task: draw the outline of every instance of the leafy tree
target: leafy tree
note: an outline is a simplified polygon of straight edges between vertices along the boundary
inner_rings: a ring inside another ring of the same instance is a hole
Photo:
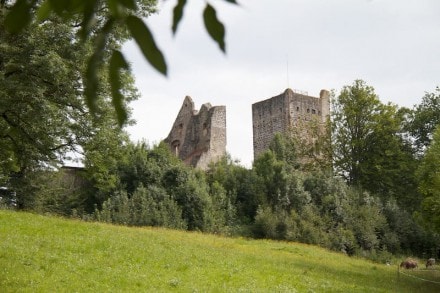
[[[126,122],[127,114],[124,105],[123,87],[121,83],[121,70],[129,67],[118,47],[109,48],[109,44],[122,38],[133,38],[136,42],[147,60],[157,71],[165,75],[167,74],[167,66],[163,54],[156,44],[152,34],[142,18],[154,11],[156,0],[66,0],[62,2],[51,0],[19,0],[15,1],[1,0],[0,9],[7,12],[5,23],[8,30],[15,33],[21,32],[31,23],[43,23],[54,14],[64,23],[74,22],[80,38],[85,42],[90,40],[93,44],[93,50],[87,61],[84,83],[84,92],[87,104],[93,114],[97,111],[96,99],[101,83],[99,76],[100,69],[104,67],[108,68],[112,95],[112,101],[117,114],[120,125]],[[203,14],[204,25],[208,33],[224,53],[225,51],[225,29],[223,24],[218,20],[215,8],[207,2]],[[173,12],[172,32],[176,33],[179,24],[183,16],[187,0],[178,0]],[[108,52],[110,57],[108,63],[103,58]],[[230,3],[237,4],[235,0],[224,0]]]
[[[409,118],[409,122],[407,123],[406,128],[414,139],[415,145],[419,154],[423,154],[424,150],[428,147],[433,137],[433,134],[436,128],[440,123],[440,89],[438,86],[435,91],[431,93],[426,93],[422,99],[422,101],[419,105],[415,106]]]
[[[224,201],[220,189],[211,197],[209,193],[209,188],[203,173],[186,166],[172,154],[168,146],[162,143],[151,148],[144,143],[135,144],[128,142],[126,144],[112,149],[112,156],[106,161],[99,156],[100,150],[91,156],[91,162],[96,163],[94,167],[88,169],[97,189],[95,193],[102,195],[97,202],[96,217],[103,220],[118,223],[124,223],[132,225],[164,225],[168,223],[182,227],[179,223],[185,223],[185,228],[192,230],[219,232],[226,223],[227,219],[221,210],[229,204]],[[172,222],[171,218],[178,214],[177,222]]]
[[[362,178],[360,178],[360,184],[367,190],[380,196],[385,201],[392,197],[397,199],[400,205],[410,211],[414,211],[420,202],[415,175],[418,162],[415,158],[414,153],[409,141],[405,139],[402,133],[402,128],[404,121],[403,112],[399,111],[395,105],[382,105],[372,132],[366,139],[365,155],[367,155],[362,165]]]
[[[68,216],[80,217],[94,211],[89,207],[93,207],[93,203],[88,202],[89,198],[88,192],[90,189],[89,181],[85,179],[84,170],[77,168],[63,168],[59,170],[41,170],[28,175],[32,177],[32,185],[34,190],[29,193],[32,194],[32,210],[43,214],[47,213]]]
[[[287,211],[294,207],[299,209],[310,201],[308,194],[303,193],[302,184],[302,178],[298,177],[300,173],[296,170],[299,165],[299,161],[296,150],[295,140],[288,136],[277,133],[271,143],[268,150],[262,153],[254,162],[254,170],[259,179],[261,189],[265,195],[265,200],[274,210],[283,209]]]
[[[411,149],[401,134],[404,117],[395,105],[389,104],[385,105],[380,102],[372,87],[361,80],[357,80],[350,86],[345,86],[333,103],[333,127],[332,131],[333,141],[333,151],[334,164],[338,174],[345,178],[350,185],[362,187],[385,198],[392,196],[408,204],[408,199],[416,194],[414,176],[414,172],[416,164]]]
[[[264,195],[265,193],[266,200],[271,206],[273,208],[283,203],[288,206],[289,202],[287,196],[287,180],[288,176],[286,168],[284,161],[278,160],[276,154],[271,150],[267,150],[260,155],[254,162],[254,166],[253,167],[255,172],[259,178]]]
[[[190,230],[197,230],[211,232],[227,232],[227,228],[235,221],[235,209],[225,194],[223,187],[219,185],[209,186],[203,172],[196,170],[185,165],[172,154],[168,146],[162,143],[151,148],[145,143],[134,144],[129,142],[118,146],[113,144],[111,157],[106,160],[100,155],[103,151],[98,148],[103,146],[96,139],[98,150],[90,156],[91,165],[86,168],[95,187],[95,201],[100,217],[109,221],[113,221],[110,215],[114,213],[129,223],[138,223],[138,217],[145,218],[138,215],[148,213],[147,206],[137,213],[136,204],[146,206],[145,201],[153,205],[148,221],[142,220],[143,225],[159,225],[170,222],[164,213],[175,211],[174,205],[179,208],[181,221],[185,222],[185,227]],[[104,148],[108,148],[106,138],[103,137]],[[143,194],[139,200],[138,192],[142,194],[148,193],[146,198]],[[116,223],[124,223],[120,218]],[[110,139],[109,144],[114,140]]]
[[[114,163],[116,166],[115,171],[120,181],[118,187],[126,190],[130,195],[141,185],[146,186],[151,185],[168,186],[171,184],[168,180],[171,175],[172,171],[169,171],[183,164],[169,151],[169,147],[162,142],[154,147],[150,148],[147,143],[143,142],[135,143],[128,142],[122,146],[123,157]]]
[[[233,228],[237,224],[236,213],[236,209],[227,195],[225,190],[220,183],[214,182],[212,186],[210,186],[210,195],[212,203],[207,212],[208,225],[207,231],[214,233],[229,234]]]
[[[413,253],[418,255],[422,255],[427,253],[430,255],[437,255],[436,245],[438,236],[426,230],[418,223],[416,221],[412,215],[405,210],[399,207],[396,201],[390,199],[384,206],[383,213],[387,220],[390,230],[396,235],[399,244],[392,247],[387,244],[390,252],[395,253],[407,253],[405,254]]]
[[[0,58],[0,143],[2,150],[2,160],[7,164],[2,164],[3,174],[8,175],[11,171],[22,172],[41,162],[50,162],[65,157],[66,151],[75,151],[75,145],[83,134],[76,129],[83,127],[89,128],[86,121],[81,117],[87,115],[77,94],[80,87],[78,66],[76,62],[80,54],[84,53],[72,43],[72,32],[67,26],[56,23],[45,23],[38,27],[31,27],[20,35],[16,36],[5,32],[3,25],[4,15],[0,11],[0,31],[1,35]]]
[[[209,188],[202,174],[198,172],[192,172],[187,169],[183,168],[179,172],[176,178],[177,179],[182,177],[183,181],[181,184],[177,184],[169,191],[175,198],[177,202],[182,208],[182,217],[188,224],[188,229],[191,230],[207,231],[211,228],[212,218],[210,218],[212,206],[212,200],[209,194]]]
[[[110,104],[112,90],[108,80],[107,72],[100,72],[97,76],[101,86],[96,90],[95,104],[97,108],[92,116],[83,98],[84,90],[84,76],[88,58],[92,53],[92,41],[79,42],[75,18],[67,21],[55,16],[49,16],[44,22],[28,25],[19,35],[10,33],[4,28],[7,21],[6,11],[10,9],[11,1],[2,1],[0,9],[0,33],[1,37],[0,56],[0,145],[3,151],[0,155],[2,163],[0,179],[5,181],[12,176],[10,182],[15,185],[21,207],[29,207],[30,201],[26,202],[24,195],[31,196],[25,189],[32,184],[29,173],[50,166],[57,167],[73,153],[89,153],[95,151],[98,143],[91,142],[96,139],[102,144],[104,135],[115,143],[121,143],[124,135],[115,118],[115,108]],[[119,84],[125,96],[123,106],[139,96],[134,87],[134,81],[128,70],[121,70],[119,74]],[[101,57],[103,62],[109,61],[109,48],[119,48],[122,38],[115,34],[109,42]],[[111,150],[103,147],[101,157],[106,155]],[[125,109],[128,116],[129,110]],[[127,117],[126,123],[130,123]]]
[[[433,138],[419,167],[417,174],[419,181],[419,188],[423,198],[419,214],[420,218],[426,226],[431,228],[435,231],[440,232],[440,125],[434,133]]]
[[[257,211],[258,206],[263,203],[263,195],[259,183],[258,177],[253,170],[249,170],[239,165],[231,159],[229,155],[226,155],[220,160],[210,165],[210,167],[207,173],[207,181],[210,186],[211,191],[216,188],[215,185],[218,184],[224,189],[227,200],[229,202],[235,207],[237,215],[237,219],[240,223],[247,224],[253,221]]]
[[[361,165],[365,159],[365,151],[367,144],[366,139],[373,131],[381,105],[381,104],[372,87],[366,85],[364,81],[356,80],[352,86],[345,86],[342,90],[340,95],[332,102],[333,110],[333,138],[335,166],[340,174],[351,184],[358,184],[361,176]]]
[[[110,195],[120,189],[122,183],[121,175],[119,170],[124,163],[129,160],[127,152],[130,147],[129,139],[127,134],[117,128],[105,127],[97,130],[93,138],[83,145],[84,162],[85,172],[88,180],[93,187],[89,192],[89,197],[87,210],[90,212],[94,209],[94,205],[100,206]],[[130,191],[133,192],[137,186]]]
[[[114,188],[117,180],[106,175],[103,166],[115,159],[115,145],[122,144],[125,138],[115,119],[115,108],[110,104],[112,91],[107,72],[101,71],[94,77],[99,81],[100,87],[95,89],[94,105],[96,108],[92,117],[83,97],[87,63],[88,58],[93,54],[93,40],[80,40],[78,34],[79,18],[66,19],[52,14],[39,23],[33,23],[25,27],[20,34],[13,34],[7,31],[5,26],[11,25],[9,12],[14,2],[16,7],[40,5],[42,1],[0,1],[0,33],[1,37],[0,56],[0,145],[4,151],[0,156],[2,163],[0,179],[5,180],[12,175],[10,182],[15,185],[21,207],[30,207],[32,203],[29,187],[33,185],[30,173],[49,166],[57,166],[67,159],[69,154],[77,152],[85,154],[87,165],[95,176],[95,182],[102,191],[105,183]],[[137,93],[134,87],[134,81],[128,70],[120,70],[118,76],[119,86],[126,99],[117,106],[126,108],[125,104],[137,98]],[[108,40],[100,55],[102,62],[110,62],[110,51],[119,48],[122,40],[126,39],[122,30],[115,30]],[[105,8],[97,16],[94,33],[98,32],[105,13]],[[129,109],[125,109],[125,123],[131,123],[128,119]],[[152,10],[145,6],[144,16]]]
[[[321,172],[316,172],[312,173],[309,173],[303,181],[304,190],[309,193],[313,204],[319,208],[321,214],[330,217],[334,223],[344,222],[347,217],[347,208],[350,204],[350,199],[349,190],[345,182],[343,182],[339,177],[334,177],[331,173]]]
[[[387,224],[385,217],[382,215],[381,211],[382,207],[379,199],[364,192],[353,190],[353,208],[349,210],[351,214],[347,223],[354,233],[355,236],[360,247],[368,251],[374,250],[380,248],[380,232],[386,228]]]

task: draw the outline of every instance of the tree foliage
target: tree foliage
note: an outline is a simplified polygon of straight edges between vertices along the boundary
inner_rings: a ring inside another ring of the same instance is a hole
[[[187,224],[182,218],[182,211],[175,200],[167,194],[165,190],[159,187],[153,185],[147,188],[140,185],[130,197],[125,191],[121,191],[114,194],[103,204],[102,209],[95,211],[95,216],[97,220],[105,222],[122,224],[136,226],[158,226],[177,229],[187,229]]]
[[[428,92],[424,95],[420,104],[416,105],[410,115],[409,120],[406,126],[407,130],[414,139],[414,142],[418,153],[423,154],[424,150],[429,146],[433,137],[434,132],[436,128],[440,123],[440,89],[438,86],[435,91],[430,93]]]
[[[210,165],[206,178],[212,192],[221,186],[225,194],[224,201],[233,206],[235,210],[236,223],[243,224],[248,224],[252,222],[257,212],[258,206],[262,204],[265,201],[264,196],[258,176],[255,172],[235,163],[228,154],[219,161]],[[229,220],[231,217],[229,214],[228,216]]]
[[[3,170],[6,174],[10,171],[20,171],[41,161],[48,162],[62,158],[66,152],[74,150],[79,140],[84,139],[82,129],[90,128],[88,121],[83,118],[87,113],[79,96],[80,84],[80,77],[81,55],[84,51],[72,44],[73,36],[70,28],[65,25],[53,22],[30,28],[18,36],[7,33],[0,22],[1,37],[0,58],[0,111],[1,115],[0,124],[0,143],[8,158],[8,169]]]
[[[101,83],[99,76],[100,69],[105,68],[108,72],[111,87],[112,101],[120,125],[126,122],[127,118],[126,110],[123,106],[125,97],[123,93],[123,87],[120,82],[122,70],[128,67],[123,55],[117,46],[112,46],[114,40],[124,40],[128,38],[134,39],[147,61],[161,74],[167,75],[167,65],[162,52],[158,47],[151,32],[142,18],[155,11],[156,0],[66,0],[61,2],[53,0],[18,0],[16,1],[0,1],[0,8],[6,15],[4,23],[10,33],[21,33],[32,23],[37,25],[56,15],[60,21],[66,24],[74,23],[79,37],[82,41],[80,45],[90,42],[93,46],[85,67],[84,90],[85,100],[91,112],[95,114],[98,109],[96,101]],[[211,37],[218,45],[220,49],[225,53],[225,30],[224,26],[217,17],[216,10],[210,3],[206,3],[203,13],[204,26]],[[173,12],[172,32],[176,33],[179,24],[182,19],[187,0],[178,0]],[[108,64],[103,56],[111,56]],[[237,4],[234,0],[225,0],[230,3]]]
[[[189,230],[197,230],[209,232],[221,232],[225,226],[232,222],[235,216],[235,210],[225,196],[223,188],[218,185],[210,189],[204,174],[185,165],[173,155],[167,145],[163,143],[151,148],[145,143],[139,143],[135,144],[129,142],[117,153],[118,159],[107,165],[104,161],[95,161],[95,154],[91,159],[97,163],[95,170],[89,168],[90,178],[94,187],[93,193],[96,207],[95,218],[100,220],[133,225],[162,225],[162,223],[171,223],[175,227],[184,227]],[[145,214],[144,219],[149,219],[138,223],[139,214]],[[101,194],[100,198],[96,198],[96,194]],[[175,222],[170,221],[174,216]],[[119,204],[124,205],[118,209]],[[142,211],[136,211],[137,207]]]
[[[81,154],[90,152],[101,143],[108,142],[117,143],[122,141],[124,136],[115,118],[115,110],[110,102],[112,90],[108,80],[107,72],[101,72],[96,76],[101,85],[96,91],[95,105],[98,107],[92,116],[83,98],[85,69],[87,65],[87,60],[92,53],[92,41],[79,41],[74,19],[68,22],[56,16],[50,16],[40,23],[32,23],[22,30],[20,34],[12,34],[5,30],[5,13],[8,9],[9,1],[2,1],[0,13],[0,31],[1,35],[0,54],[0,143],[2,150],[0,156],[2,163],[0,178],[13,184],[19,196],[20,207],[26,208],[32,206],[28,187],[33,185],[31,173],[39,169],[56,168],[75,154]],[[138,97],[133,78],[128,70],[122,70],[119,76],[119,84],[125,95],[124,104],[120,106],[125,108],[128,115],[130,114],[126,104]],[[117,48],[121,43],[115,34],[112,43],[103,53],[103,62],[109,60],[108,48]],[[115,148],[108,146],[108,152]],[[129,119],[125,123],[132,123]]]
[[[417,175],[420,183],[419,188],[423,196],[423,200],[421,205],[421,209],[419,214],[425,225],[433,229],[438,232],[440,232],[440,125],[434,133],[432,140],[420,165],[417,171]]]
[[[333,138],[335,166],[337,170],[350,184],[354,185],[359,184],[362,172],[362,166],[367,157],[364,152],[368,146],[368,137],[374,133],[381,108],[381,104],[372,87],[366,85],[362,80],[356,80],[352,86],[345,86],[339,95],[332,104],[333,108]]]
[[[404,112],[400,111],[395,104],[382,104],[371,86],[366,85],[365,81],[357,80],[350,86],[345,86],[333,104],[333,155],[335,167],[338,174],[345,178],[350,185],[364,188],[384,198],[394,197],[409,205],[408,198],[417,194],[414,173],[416,166],[416,161],[409,143],[402,134],[403,130]]]

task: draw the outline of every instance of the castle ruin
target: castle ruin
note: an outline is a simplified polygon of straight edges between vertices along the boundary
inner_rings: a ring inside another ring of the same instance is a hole
[[[170,147],[174,154],[188,165],[203,169],[207,169],[210,162],[216,161],[226,154],[226,106],[213,106],[209,103],[203,104],[198,112],[195,107],[192,97],[186,96],[180,110],[169,134],[165,141]]]
[[[324,128],[330,113],[330,96],[328,90],[321,90],[319,98],[310,96],[306,94],[294,92],[292,89],[286,89],[282,94],[253,104],[252,107],[253,131],[253,137],[254,159],[258,158],[258,155],[267,150],[276,133],[286,133],[293,127],[301,127],[306,123],[314,121],[318,122],[320,126]]]

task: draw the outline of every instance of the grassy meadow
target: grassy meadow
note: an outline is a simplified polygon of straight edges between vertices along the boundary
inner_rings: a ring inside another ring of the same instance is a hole
[[[203,234],[154,228],[135,228],[78,221],[11,211],[0,211],[0,292],[195,292],[440,292],[440,284],[426,282],[397,273],[397,265],[388,266],[331,252],[317,247],[294,243],[221,237]],[[439,271],[420,271],[414,272],[420,277],[440,281]]]

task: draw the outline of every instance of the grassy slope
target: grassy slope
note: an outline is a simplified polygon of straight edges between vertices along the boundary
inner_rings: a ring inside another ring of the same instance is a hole
[[[211,235],[149,228],[133,228],[75,221],[22,213],[0,211],[0,292],[7,292],[57,292],[88,291],[103,292],[107,291],[154,292],[174,291],[179,292],[233,292],[237,291],[254,292],[435,292],[440,290],[440,285],[426,283],[404,276],[397,277],[396,268],[348,257],[319,248],[295,243],[224,238]]]

